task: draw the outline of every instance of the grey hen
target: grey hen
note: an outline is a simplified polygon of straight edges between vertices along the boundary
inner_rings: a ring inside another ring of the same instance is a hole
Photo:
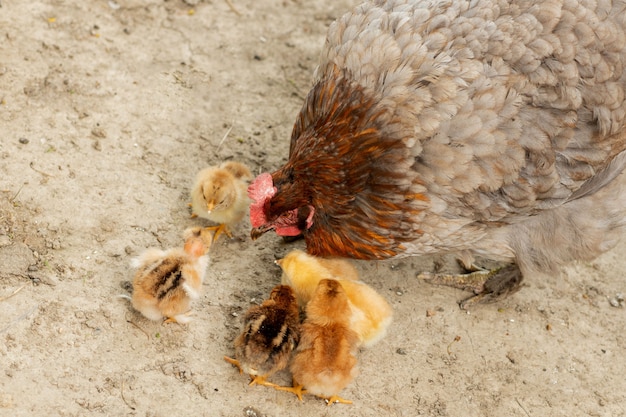
[[[626,99],[626,5],[625,1],[499,0],[394,0],[366,2],[331,25],[311,90],[299,114],[292,133],[288,163],[271,174],[262,174],[250,185],[252,238],[272,229],[280,236],[304,235],[309,254],[374,259],[455,252],[469,265],[474,254],[514,264],[492,275],[485,292],[500,293],[519,284],[524,275],[554,272],[567,261],[591,259],[614,246],[623,232],[626,210],[625,176],[621,174],[626,162]]]

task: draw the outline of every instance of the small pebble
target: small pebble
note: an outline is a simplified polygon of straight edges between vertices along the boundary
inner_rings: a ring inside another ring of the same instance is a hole
[[[250,406],[249,406],[245,408],[244,409],[244,416],[247,417],[260,417],[260,416],[257,410]]]
[[[29,139],[25,138],[26,137],[22,137],[18,139],[21,144],[27,144],[29,143]]]

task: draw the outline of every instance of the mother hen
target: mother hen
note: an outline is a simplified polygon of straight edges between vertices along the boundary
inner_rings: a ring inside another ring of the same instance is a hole
[[[503,292],[518,285],[524,275],[555,271],[567,261],[591,259],[615,245],[626,224],[626,174],[621,174],[626,164],[626,68],[626,2],[622,0],[379,0],[366,2],[331,25],[312,88],[297,119],[292,133],[288,163],[271,174],[262,174],[250,185],[252,238],[272,229],[280,236],[303,235],[311,255],[377,259],[457,251],[469,266],[472,254],[512,263],[489,279],[503,282],[487,285],[485,292]]]

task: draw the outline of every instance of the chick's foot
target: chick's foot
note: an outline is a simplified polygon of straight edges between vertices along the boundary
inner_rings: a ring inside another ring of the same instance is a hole
[[[163,324],[169,324],[171,323],[186,324],[193,320],[194,312],[192,311],[188,311],[188,312],[180,314],[173,316],[168,316],[163,322]]]
[[[327,402],[327,406],[330,406],[336,403],[348,404],[352,404],[353,403],[351,400],[347,400],[340,397],[336,395],[334,395],[330,397],[325,397],[321,396],[319,397],[323,399]]]
[[[217,226],[211,226],[203,228],[207,231],[214,231],[214,234],[212,242],[216,242],[219,236],[223,233],[225,233],[229,238],[233,238],[232,234],[228,228],[225,224],[221,224]]]
[[[265,376],[256,375],[249,375],[252,379],[249,384],[249,386],[260,385],[276,388],[280,388],[279,387],[278,385],[267,381]]]
[[[304,401],[302,399],[302,395],[306,393],[306,391],[302,385],[294,381],[292,387],[276,386],[275,389],[283,391],[290,392],[297,396],[300,401]]]
[[[225,355],[223,359],[227,362],[235,366],[239,369],[239,373],[242,374],[243,372],[243,370],[239,361],[235,359],[226,356]]]
[[[490,270],[480,269],[470,273],[464,274],[446,274],[420,273],[417,279],[422,279],[436,285],[443,285],[473,292],[475,295],[464,300],[459,303],[461,309],[466,310],[477,304],[494,302],[503,299],[516,292],[520,289],[523,278],[522,274],[517,265],[511,264],[506,266]]]

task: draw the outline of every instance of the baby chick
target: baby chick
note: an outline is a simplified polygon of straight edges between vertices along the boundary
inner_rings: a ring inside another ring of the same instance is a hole
[[[327,400],[328,406],[336,402],[351,404],[352,402],[339,397],[338,393],[350,383],[356,375],[356,365],[357,361],[355,355],[359,341],[359,337],[350,327],[352,313],[346,291],[338,281],[329,279],[323,279],[318,284],[311,299],[306,308],[306,319],[301,328],[301,338],[290,367],[293,378],[293,387],[279,387],[280,390],[292,392],[302,401],[302,393],[310,393]]]
[[[244,165],[238,162],[228,161],[216,167],[205,168],[198,173],[191,191],[192,206],[192,215],[208,219],[220,225],[210,228],[215,229],[214,240],[223,232],[232,238],[230,227],[241,221],[245,214],[249,203],[246,180],[252,177],[250,170]]]
[[[300,250],[292,250],[283,259],[275,261],[283,269],[282,282],[293,287],[300,306],[303,308],[313,295],[319,282],[323,279],[337,279],[346,292],[351,310],[350,319],[350,326],[359,336],[361,343],[366,347],[374,344],[384,336],[392,319],[393,312],[387,301],[372,288],[358,279],[358,274],[354,266],[346,260],[340,259],[328,259],[311,256]]]
[[[341,279],[355,281],[359,279],[358,272],[352,263],[344,259],[338,258],[324,258],[311,256],[300,250],[293,250],[282,259],[277,260],[274,262],[282,268],[283,274],[281,280],[283,285],[291,285],[294,289],[299,306],[303,309],[311,298],[319,281],[324,278],[331,279]]]
[[[240,372],[245,372],[253,378],[249,385],[256,384],[277,387],[277,385],[266,381],[266,378],[286,367],[289,361],[291,353],[298,343],[300,325],[298,307],[293,290],[288,285],[278,285],[272,291],[268,299],[258,306],[253,306],[245,313],[244,320],[245,326],[243,331],[235,340],[235,359],[224,357],[226,361],[238,367]]]
[[[190,301],[199,297],[202,289],[202,285],[209,259],[207,254],[208,248],[207,243],[201,234],[190,230],[185,232],[187,238],[183,249],[175,248],[165,251],[155,248],[148,249],[137,258],[131,261],[131,265],[137,269],[135,275],[133,283],[132,306],[150,320],[159,320],[165,317],[167,323],[171,322],[186,323],[190,321]]]

